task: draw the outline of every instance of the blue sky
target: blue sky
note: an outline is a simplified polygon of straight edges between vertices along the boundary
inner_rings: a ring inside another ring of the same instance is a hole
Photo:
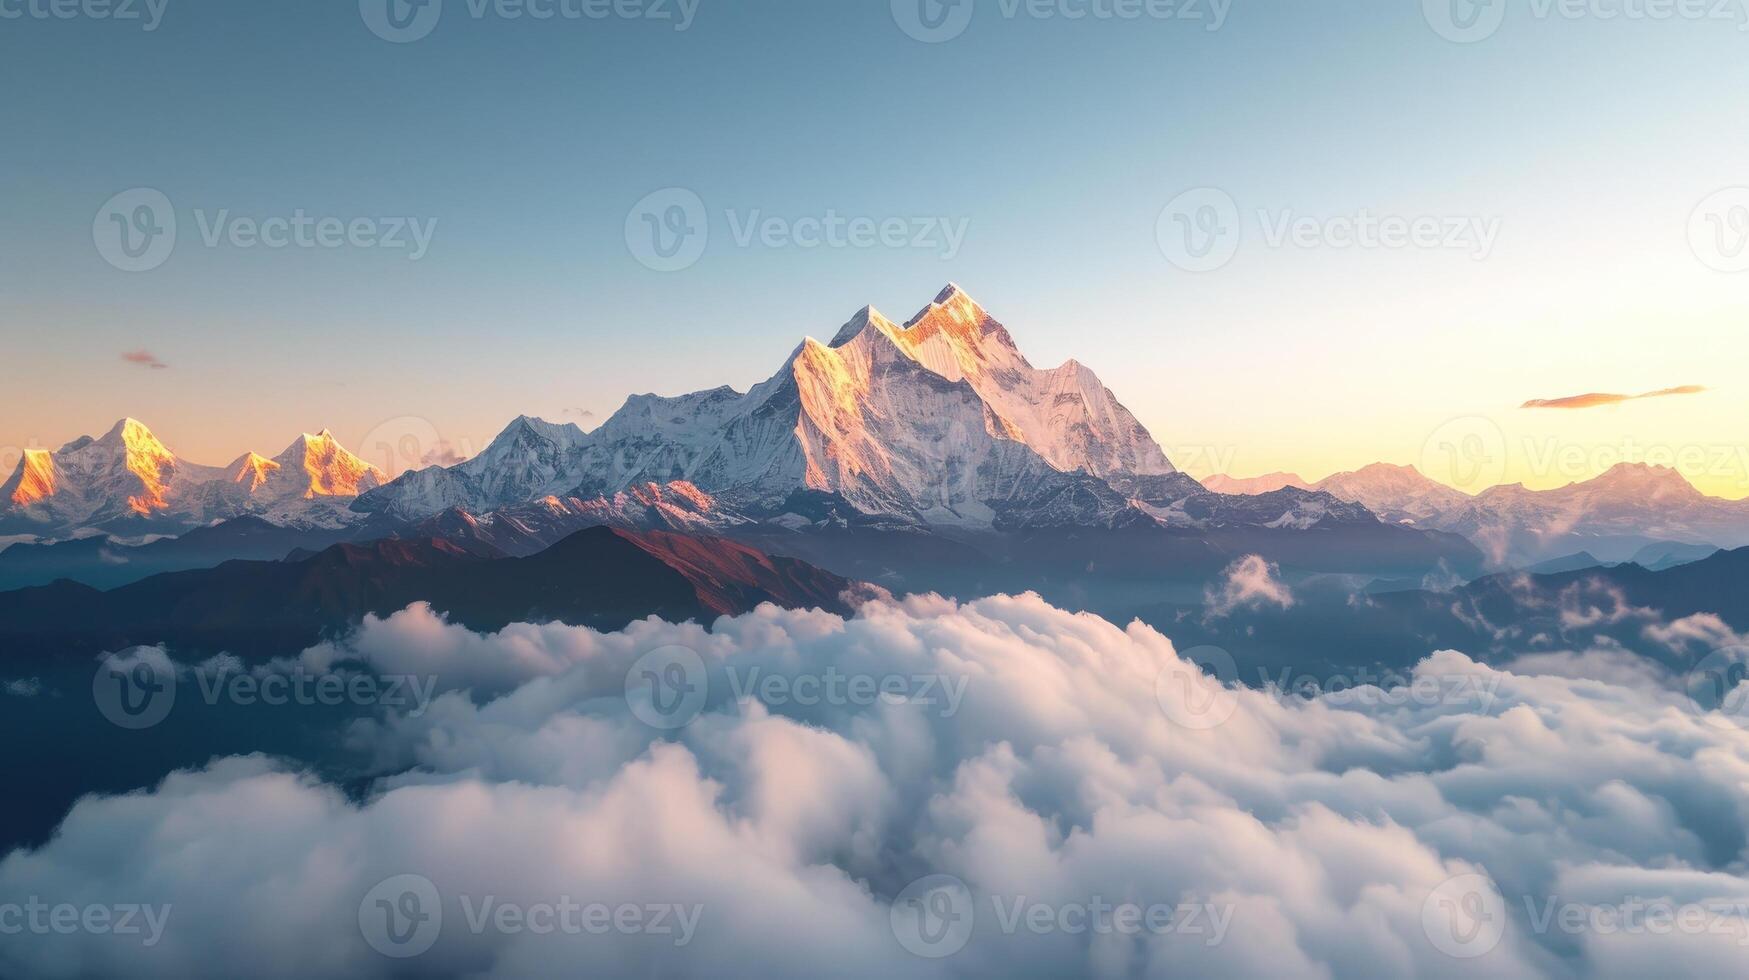
[[[30,0],[1,0],[0,70],[8,86],[0,148],[0,328],[8,381],[0,391],[0,447],[52,445],[136,415],[183,455],[207,463],[282,448],[297,432],[327,426],[354,446],[413,417],[462,448],[476,448],[519,412],[598,423],[629,393],[752,384],[770,374],[804,334],[824,337],[866,301],[901,319],[954,279],[1006,322],[1035,363],[1087,362],[1191,470],[1296,468],[1312,476],[1378,459],[1416,463],[1431,432],[1456,416],[1485,416],[1514,445],[1583,444],[1592,463],[1633,445],[1735,447],[1749,401],[1729,367],[1749,361],[1747,276],[1707,266],[1687,238],[1697,204],[1749,182],[1741,93],[1749,89],[1749,39],[1741,20],[1605,18],[1620,0],[1602,0],[1569,18],[1512,0],[1494,34],[1472,44],[1442,38],[1419,2],[1233,3],[1216,31],[1211,0],[1183,9],[1191,19],[1007,16],[1001,0],[977,0],[962,34],[938,44],[908,37],[888,2],[699,2],[690,26],[650,17],[534,20],[449,0],[428,37],[397,45],[372,33],[358,3],[165,1],[161,23],[31,17]],[[431,229],[429,249],[260,247],[203,241],[203,224],[308,217],[417,220]],[[1337,248],[1324,232],[1310,245],[1270,244],[1275,223],[1367,214],[1495,227],[1485,259],[1472,248]],[[93,219],[113,196],[137,187],[163,192],[179,222],[175,252],[150,272],[121,272],[94,244]],[[1191,188],[1216,188],[1236,205],[1238,252],[1215,271],[1187,272],[1168,259],[1155,234],[1163,207]],[[647,269],[627,246],[627,215],[648,193],[682,187],[702,202],[710,239],[695,263],[674,273]],[[826,214],[964,229],[960,247],[801,248],[789,236]],[[1695,384],[1708,393],[1577,412],[1521,412],[1522,400]],[[1718,493],[1749,494],[1749,473],[1690,475]],[[774,216],[784,234],[737,243],[739,225]],[[1507,477],[1554,485],[1576,476],[1516,466]],[[169,366],[155,371],[120,357],[143,348]]]

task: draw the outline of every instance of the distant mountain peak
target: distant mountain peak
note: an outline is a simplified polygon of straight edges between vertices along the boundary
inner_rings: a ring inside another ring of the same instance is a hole
[[[512,441],[532,436],[537,439],[562,445],[572,445],[582,441],[585,436],[582,430],[573,423],[554,423],[534,416],[520,415],[509,424],[493,441],[493,445],[506,440]]]
[[[239,485],[246,485],[247,490],[252,493],[258,490],[268,482],[274,474],[281,470],[281,464],[253,452],[248,452],[228,469],[230,482]]]
[[[387,475],[342,447],[326,428],[315,434],[303,434],[273,461],[277,472],[301,473],[303,478],[298,488],[300,495],[307,499],[319,497],[355,497],[364,491],[388,482]]]
[[[56,473],[52,456],[48,451],[39,449],[25,449],[15,476],[5,487],[7,498],[14,506],[25,507],[52,496],[56,489]]]
[[[1667,499],[1675,497],[1700,499],[1706,496],[1675,468],[1640,462],[1621,462],[1591,480],[1577,485],[1595,490],[1624,495],[1649,495],[1653,499]]]
[[[842,325],[833,338],[826,346],[833,348],[841,347],[866,331],[872,329],[890,336],[901,329],[871,305],[866,305]]]
[[[988,316],[982,307],[956,283],[950,281],[937,295],[928,308],[920,313],[914,320],[919,319],[933,309],[939,309],[955,320],[967,323],[975,323]]]
[[[1048,371],[1032,367],[1005,328],[957,285],[951,283],[903,327],[869,304],[836,328],[829,343],[804,338],[775,373],[744,393],[722,388],[676,396],[635,395],[588,436],[544,442],[511,439],[530,424],[522,419],[484,453],[453,468],[412,473],[361,500],[354,509],[419,520],[458,505],[480,513],[522,506],[547,496],[612,499],[637,487],[685,481],[725,507],[763,512],[803,490],[841,495],[864,513],[932,523],[982,527],[1046,504],[1094,501],[1098,508],[1124,508],[1123,494],[1085,483],[1177,472],[1150,434],[1089,369],[1075,361]]]

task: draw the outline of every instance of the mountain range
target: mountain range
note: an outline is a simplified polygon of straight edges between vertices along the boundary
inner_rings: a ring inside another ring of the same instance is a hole
[[[350,508],[358,495],[388,481],[386,474],[343,449],[328,431],[302,435],[272,459],[251,452],[220,468],[181,461],[143,423],[130,418],[122,420],[100,438],[82,437],[54,451],[27,449],[15,473],[0,488],[0,531],[11,534],[64,535],[88,529],[138,534],[157,530],[180,531],[250,514],[281,526],[340,528],[357,520]]]
[[[11,653],[91,653],[165,642],[191,655],[230,652],[249,660],[291,655],[374,614],[383,618],[415,602],[425,602],[454,621],[481,631],[496,631],[511,623],[557,621],[611,630],[645,617],[710,622],[718,616],[745,613],[765,602],[851,614],[856,603],[876,592],[796,560],[772,557],[723,539],[622,531],[598,527],[578,532],[531,556],[512,557],[477,542],[467,547],[442,539],[396,539],[342,544],[273,561],[229,561],[212,568],[163,574],[104,592],[69,580],[0,594],[0,639]]]
[[[638,394],[594,432],[526,417],[516,419],[480,454],[455,466],[422,468],[392,480],[339,446],[327,432],[301,437],[276,458],[249,454],[223,468],[182,462],[141,423],[126,419],[101,438],[78,440],[53,453],[31,450],[0,493],[0,533],[66,538],[91,529],[116,533],[176,532],[247,514],[297,528],[403,527],[456,509],[479,516],[545,502],[621,519],[627,507],[696,530],[765,522],[795,525],[827,499],[846,517],[918,528],[1009,531],[1045,527],[1212,526],[1249,524],[1303,527],[1373,518],[1332,498],[1296,490],[1263,501],[1222,497],[1177,471],[1157,442],[1090,369],[1072,360],[1049,370],[1032,366],[1004,326],[952,284],[902,326],[867,306],[837,330],[829,344],[806,338],[769,379],[744,392],[721,388],[673,397]]]
[[[1413,467],[1379,463],[1310,483],[1285,472],[1241,481],[1223,476],[1203,481],[1228,493],[1253,494],[1281,486],[1306,488],[1359,504],[1390,522],[1460,534],[1477,544],[1498,565],[1525,565],[1586,551],[1603,561],[1631,561],[1647,546],[1664,543],[1731,548],[1749,545],[1749,500],[1733,501],[1704,495],[1673,468],[1624,462],[1592,479],[1549,490],[1530,490],[1519,484],[1495,486],[1472,496],[1427,478]]]
[[[0,551],[0,587],[43,584],[63,576],[103,588],[230,558],[263,559],[346,541],[432,538],[529,557],[590,526],[727,538],[899,589],[1054,588],[1072,597],[1114,577],[1135,589],[1199,582],[1239,556],[1261,554],[1292,576],[1331,572],[1407,578],[1478,574],[1488,565],[1529,564],[1586,550],[1602,561],[1622,560],[1658,542],[1726,546],[1749,543],[1749,505],[1704,497],[1671,471],[1626,467],[1556,492],[1502,486],[1471,498],[1407,468],[1379,464],[1311,484],[1290,474],[1199,482],[1178,470],[1155,439],[1089,368],[1075,361],[1039,369],[1024,356],[1006,327],[951,283],[902,325],[865,306],[822,342],[805,338],[770,377],[744,392],[724,387],[677,396],[635,395],[593,432],[528,417],[515,418],[477,457],[389,477],[340,446],[327,430],[300,437],[272,459],[249,452],[223,468],[183,462],[137,420],[125,419],[101,437],[79,439],[53,452],[30,450],[0,490],[0,535],[39,539]]]

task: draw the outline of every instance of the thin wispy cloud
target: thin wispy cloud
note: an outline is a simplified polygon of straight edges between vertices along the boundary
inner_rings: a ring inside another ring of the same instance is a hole
[[[138,349],[125,352],[121,355],[122,360],[132,364],[154,370],[161,370],[166,369],[170,366],[148,350]]]
[[[468,458],[457,452],[453,445],[447,441],[440,441],[423,455],[420,463],[421,467],[438,466],[452,466],[464,461]]]
[[[1686,385],[1634,395],[1607,393],[1591,393],[1552,399],[1533,399],[1525,402],[1520,408],[1529,409],[1538,408],[1581,409],[1618,404],[1629,401],[1671,396],[1699,394],[1709,390],[1701,385]]]

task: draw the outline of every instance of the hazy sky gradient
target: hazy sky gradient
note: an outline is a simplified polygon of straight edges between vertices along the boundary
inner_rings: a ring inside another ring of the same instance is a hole
[[[999,0],[980,0],[965,34],[939,45],[908,38],[883,2],[701,2],[689,31],[664,21],[477,19],[453,0],[429,38],[392,45],[367,30],[356,3],[170,1],[157,31],[112,21],[0,19],[0,74],[12,94],[0,109],[0,363],[0,459],[140,417],[185,458],[218,464],[325,426],[358,450],[421,419],[464,451],[478,449],[517,413],[598,425],[629,393],[749,385],[767,377],[805,334],[824,339],[866,301],[901,320],[954,279],[1005,322],[1035,363],[1087,362],[1190,472],[1294,470],[1312,478],[1378,460],[1415,464],[1448,419],[1487,416],[1508,449],[1501,479],[1548,487],[1587,477],[1621,458],[1685,451],[1684,473],[1711,493],[1748,496],[1749,276],[1709,269],[1688,244],[1690,213],[1712,193],[1749,182],[1741,93],[1749,90],[1749,37],[1739,20],[1655,22],[1538,16],[1529,0],[1510,0],[1500,31],[1481,43],[1453,44],[1431,29],[1419,2],[1235,2],[1218,32],[1203,21],[1005,18]],[[1499,219],[1498,242],[1482,262],[1463,251],[1270,247],[1257,209],[1323,218],[1358,213]],[[195,216],[413,217],[438,223],[429,251],[205,248]],[[738,215],[946,218],[968,230],[961,250],[737,247],[725,210]],[[137,186],[162,190],[177,208],[178,248],[161,268],[131,275],[107,265],[93,242],[93,218],[112,195]],[[710,247],[692,268],[664,274],[643,267],[626,247],[626,214],[647,193],[671,186],[694,190],[710,209]],[[1222,188],[1240,207],[1243,243],[1228,265],[1199,275],[1174,268],[1156,242],[1156,218],[1182,190]],[[1576,411],[1517,409],[1525,400],[1687,386],[1709,391]],[[122,357],[145,350],[168,367]]]

